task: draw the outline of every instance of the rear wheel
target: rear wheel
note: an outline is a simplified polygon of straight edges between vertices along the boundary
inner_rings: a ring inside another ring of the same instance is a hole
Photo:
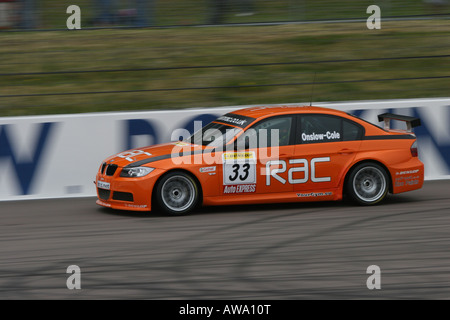
[[[371,163],[363,163],[356,166],[351,172],[348,180],[347,181],[347,192],[353,200],[362,205],[374,205],[381,202],[387,195],[389,188],[389,177],[384,168],[378,164],[370,162]]]
[[[199,198],[199,189],[196,182],[189,174],[182,172],[171,172],[164,176],[157,184],[155,197],[158,207],[167,214],[174,215],[183,215],[192,211],[197,205]]]

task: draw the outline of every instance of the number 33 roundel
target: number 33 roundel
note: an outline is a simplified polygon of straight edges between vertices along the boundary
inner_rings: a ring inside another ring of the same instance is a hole
[[[256,183],[256,158],[254,152],[238,152],[236,153],[225,153],[223,156],[223,184],[228,185],[243,184]]]

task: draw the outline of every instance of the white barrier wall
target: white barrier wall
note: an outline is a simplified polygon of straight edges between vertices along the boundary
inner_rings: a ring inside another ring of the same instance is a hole
[[[192,132],[194,121],[202,121],[204,125],[220,115],[242,107],[218,108],[116,113],[93,113],[89,114],[0,118],[0,200],[14,200],[95,195],[94,178],[102,160],[111,155],[125,150],[142,146],[170,141],[171,133],[178,128],[185,128]],[[419,155],[426,167],[426,179],[450,179],[450,98],[431,99],[390,100],[334,103],[315,103],[314,105],[328,107],[350,112],[378,125],[377,114],[388,112],[421,117],[422,125],[414,130],[418,137]]]

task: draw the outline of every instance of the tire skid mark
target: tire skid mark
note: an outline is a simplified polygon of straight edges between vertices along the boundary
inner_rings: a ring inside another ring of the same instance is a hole
[[[446,232],[450,224],[448,189],[448,182],[429,183],[421,193],[389,198],[385,205],[377,207],[381,213],[369,217],[370,210],[338,203],[298,204],[298,207],[284,205],[212,208],[191,216],[174,218],[170,217],[120,214],[99,210],[90,199],[72,200],[73,206],[62,200],[8,203],[1,210],[6,223],[1,225],[0,295],[1,299],[39,299],[43,298],[94,299],[265,299],[390,298],[448,298],[450,294],[450,278],[441,276],[450,273],[450,256],[447,249],[450,244],[450,233]],[[359,276],[353,275],[355,267],[346,265],[353,263],[366,267],[373,247],[377,262],[386,263],[394,261],[389,269],[382,269],[383,279],[392,275],[398,276],[406,265],[409,272],[392,282],[390,289],[376,292],[365,289],[365,268]],[[82,290],[77,292],[66,289],[66,267],[72,264],[80,265],[82,274]],[[336,285],[326,286],[323,280],[336,278],[335,266],[342,267],[338,272],[352,271]],[[353,287],[355,280],[363,279],[364,291],[360,292]],[[367,241],[358,241],[367,233],[374,239]],[[300,283],[305,285],[306,291],[295,286]],[[390,242],[394,243],[394,249],[389,250]]]
[[[201,239],[206,237],[209,235],[216,235],[230,230],[234,230],[245,227],[287,217],[311,214],[324,211],[322,208],[312,210],[296,212],[292,212],[285,214],[276,214],[270,213],[265,217],[254,219],[247,221],[219,227],[215,229],[206,231],[200,234],[192,235],[197,239]],[[198,253],[202,253],[211,248],[221,244],[224,239],[218,239],[211,242],[206,242],[187,251],[175,259],[174,264],[176,265],[175,270],[178,274],[177,277],[181,280],[186,281],[186,277],[192,277],[193,274],[189,275],[190,270],[186,266],[191,261],[195,259]],[[192,282],[188,282],[189,288],[192,290],[196,290],[202,297],[204,292],[204,288],[196,288],[192,286],[198,284],[196,280],[192,278]],[[184,239],[185,242],[188,239]]]
[[[266,255],[271,251],[275,251],[281,248],[287,247],[293,244],[297,244],[337,232],[368,223],[399,216],[419,214],[423,213],[423,210],[418,210],[416,211],[404,211],[397,213],[365,218],[325,229],[312,235],[302,236],[278,242],[272,245],[257,249],[253,254],[249,255],[243,260],[241,260],[232,273],[237,276],[233,280],[248,285],[252,285],[255,289],[271,291],[262,281],[247,275],[246,269],[249,269],[252,264],[255,264],[259,257]],[[449,207],[434,208],[436,209],[427,210],[427,212],[437,212],[444,211]]]

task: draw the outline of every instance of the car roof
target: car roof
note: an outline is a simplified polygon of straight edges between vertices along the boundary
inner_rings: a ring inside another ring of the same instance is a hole
[[[255,106],[233,111],[232,114],[236,114],[242,116],[254,118],[256,120],[272,116],[292,114],[323,114],[337,116],[345,118],[357,123],[365,128],[366,135],[377,135],[400,134],[392,131],[386,131],[374,124],[354,116],[346,112],[339,110],[329,108],[313,106],[291,105],[278,105],[276,106]]]
[[[342,111],[328,108],[312,106],[290,105],[281,105],[277,106],[258,106],[250,107],[233,111],[232,113],[257,119],[270,115],[277,115],[303,113],[317,113],[334,115],[339,116],[348,116],[348,114]]]

